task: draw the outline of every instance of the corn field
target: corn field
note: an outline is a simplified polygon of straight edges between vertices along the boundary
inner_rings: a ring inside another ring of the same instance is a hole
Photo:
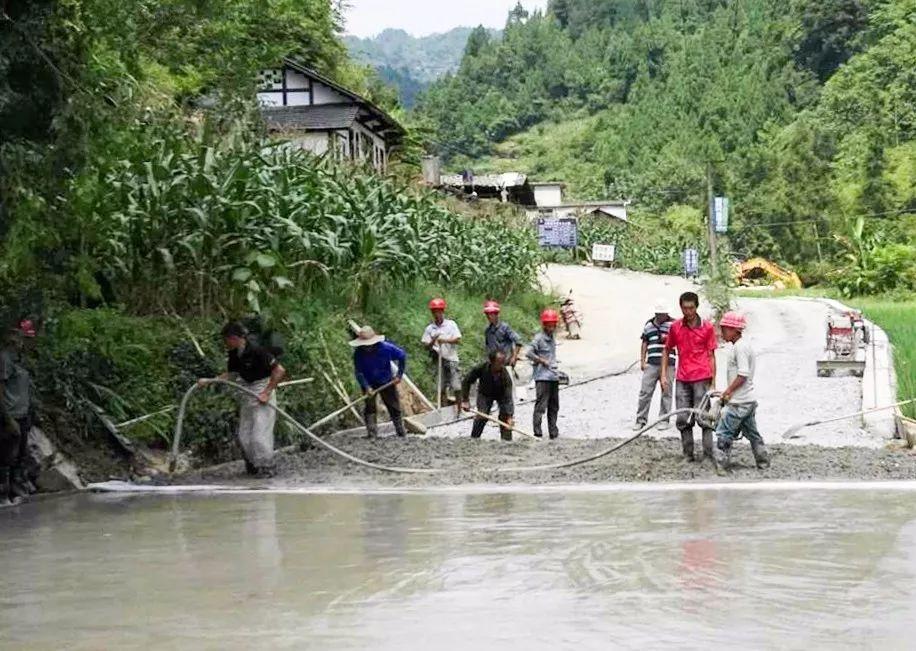
[[[533,284],[541,255],[532,231],[501,220],[476,220],[443,209],[432,196],[329,159],[319,159],[293,147],[260,143],[217,148],[200,143],[190,150],[186,140],[159,143],[154,152],[133,160],[122,160],[96,172],[96,182],[85,187],[71,207],[81,235],[78,277],[100,279],[112,299],[135,311],[166,311],[204,315],[246,308],[257,312],[269,297],[299,294],[329,281],[349,292],[354,302],[365,301],[369,293],[394,284],[425,280],[497,296]]]

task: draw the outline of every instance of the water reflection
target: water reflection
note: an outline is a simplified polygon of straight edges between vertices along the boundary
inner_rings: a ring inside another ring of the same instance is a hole
[[[0,567],[4,567],[5,587],[0,593],[0,648],[134,648],[158,647],[372,649],[560,648],[604,646],[706,648],[727,643],[742,647],[907,647],[916,604],[916,503],[881,492],[761,492],[692,491],[664,493],[511,493],[191,497],[157,498],[86,496],[0,512]]]

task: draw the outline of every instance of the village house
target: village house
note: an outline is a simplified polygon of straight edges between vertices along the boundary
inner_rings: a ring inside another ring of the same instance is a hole
[[[391,152],[399,145],[405,133],[402,126],[378,106],[293,59],[286,58],[281,68],[264,70],[259,74],[257,96],[268,131],[273,135],[287,139],[293,144],[318,155],[329,155],[370,165],[380,172],[386,171]]]
[[[536,205],[525,210],[530,219],[558,219],[592,217],[603,217],[622,222],[628,222],[628,215],[627,210],[628,202],[619,200],[610,200],[575,202],[564,202],[563,195],[565,188],[565,184],[557,182],[539,182],[531,184]]]

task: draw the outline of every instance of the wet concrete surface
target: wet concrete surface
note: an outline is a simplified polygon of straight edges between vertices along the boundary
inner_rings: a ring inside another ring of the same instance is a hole
[[[591,491],[532,493],[494,489],[469,492],[371,495],[361,494],[130,497],[87,495],[0,512],[0,564],[4,569],[4,588],[0,593],[0,647],[7,649],[197,648],[230,649],[367,649],[768,648],[909,648],[916,607],[916,503],[913,490],[796,490]]]
[[[531,472],[492,472],[501,467],[536,466],[581,458],[612,448],[619,440],[560,440],[548,442],[525,439],[509,443],[496,440],[482,440],[409,437],[405,440],[390,438],[368,440],[356,436],[332,438],[334,444],[360,458],[383,464],[412,468],[439,468],[443,473],[431,475],[394,474],[368,469],[343,460],[322,448],[278,454],[276,476],[271,479],[250,480],[245,475],[242,463],[238,462],[193,472],[174,479],[172,484],[225,483],[274,486],[391,487],[489,484],[518,484],[533,485],[622,482],[806,480],[879,480],[916,479],[916,453],[902,449],[835,448],[789,445],[770,446],[772,466],[767,470],[757,470],[748,444],[741,440],[735,445],[732,468],[726,477],[718,477],[711,460],[689,463],[682,460],[679,439],[641,439],[599,460],[567,469]],[[494,428],[487,435],[498,437],[498,430]],[[697,434],[696,443],[699,456],[700,442]]]

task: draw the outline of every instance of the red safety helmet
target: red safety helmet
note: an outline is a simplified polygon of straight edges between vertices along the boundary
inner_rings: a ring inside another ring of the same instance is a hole
[[[501,310],[500,304],[498,302],[491,300],[485,302],[483,310],[484,314],[499,314]]]
[[[445,311],[447,308],[447,304],[445,300],[441,298],[435,298],[430,301],[428,306],[431,311],[440,310]]]
[[[552,309],[545,309],[541,315],[541,323],[545,325],[550,324],[557,324],[559,321],[559,316],[558,312]]]

